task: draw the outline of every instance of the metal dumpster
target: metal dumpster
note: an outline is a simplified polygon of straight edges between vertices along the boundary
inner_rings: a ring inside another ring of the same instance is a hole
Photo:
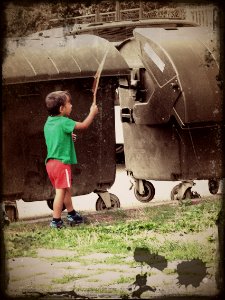
[[[72,96],[73,106],[71,118],[81,121],[88,115],[93,96],[92,91],[93,78],[109,46],[100,81],[97,96],[97,104],[99,108],[99,114],[86,132],[79,132],[75,144],[79,164],[72,166],[73,174],[72,195],[82,195],[95,192],[100,196],[96,204],[96,210],[111,206],[119,206],[119,199],[114,195],[110,194],[106,191],[114,183],[116,167],[115,154],[114,100],[114,91],[118,76],[126,76],[129,72],[128,66],[117,50],[104,39],[93,35],[79,35],[81,36],[59,37],[41,36],[33,38],[26,38],[7,42],[6,47],[7,54],[2,67],[3,73],[2,101],[3,113],[2,129],[3,151],[2,163],[3,173],[3,189],[2,200],[9,200],[22,199],[26,201],[48,200],[50,208],[54,197],[54,191],[47,176],[45,168],[46,147],[43,132],[43,127],[47,117],[47,112],[45,106],[45,98],[48,93],[55,90],[69,90]]]
[[[218,64],[213,53],[206,45],[207,31],[198,27],[188,28],[138,28],[133,31],[134,38],[123,43],[119,50],[131,69],[131,80],[120,78],[119,94],[121,109],[121,119],[123,123],[125,160],[127,172],[133,177],[135,186],[135,195],[139,201],[148,202],[154,197],[155,191],[153,184],[147,180],[173,181],[182,180],[181,184],[171,191],[171,199],[182,199],[190,195],[190,190],[195,179],[206,179],[214,185],[224,176],[223,167],[222,133],[224,122],[222,112],[222,105],[221,84]]]

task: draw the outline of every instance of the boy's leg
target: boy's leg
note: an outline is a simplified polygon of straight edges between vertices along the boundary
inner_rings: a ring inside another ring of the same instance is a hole
[[[68,212],[70,212],[74,210],[72,202],[71,194],[71,190],[70,188],[66,188],[65,191],[64,200],[64,204]]]
[[[53,204],[53,218],[57,219],[61,219],[61,213],[62,213],[64,198],[65,200],[66,189],[56,189],[56,192]]]
[[[63,203],[65,195],[65,189],[61,188],[63,189],[57,189],[55,190],[56,192],[53,204],[53,218],[50,224],[50,227],[55,228],[60,228],[64,227],[63,221],[61,220],[61,216],[63,207]]]
[[[64,199],[64,203],[68,212],[67,219],[70,223],[71,225],[76,224],[83,223],[84,220],[83,219],[78,212],[75,211],[73,207],[71,193],[71,189],[67,187]]]

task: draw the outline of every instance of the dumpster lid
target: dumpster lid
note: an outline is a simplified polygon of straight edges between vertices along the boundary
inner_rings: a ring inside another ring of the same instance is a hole
[[[139,28],[134,30],[134,36],[139,44],[140,54],[141,59],[149,74],[154,78],[155,88],[160,95],[160,106],[158,107],[158,101],[156,96],[155,101],[156,107],[161,111],[161,120],[168,120],[172,113],[183,126],[188,125],[194,126],[203,122],[208,123],[212,123],[221,122],[223,118],[221,86],[219,65],[213,52],[210,48],[209,33],[207,29],[195,27],[185,27],[172,30],[167,30],[160,28]],[[150,105],[154,103],[152,95]],[[175,90],[172,85],[175,85]]]
[[[117,49],[105,39],[92,35],[85,34],[77,36],[55,37],[48,38],[44,37],[36,38],[28,37],[17,40],[6,40],[6,47],[7,53],[2,66],[3,84],[11,84],[61,79],[78,78],[90,77],[94,76],[107,50],[108,51],[102,72],[102,76],[108,76],[129,75],[129,67]]]
[[[133,30],[136,28],[166,28],[189,27],[194,27],[199,25],[195,23],[181,19],[175,19],[163,18],[161,19],[156,19],[136,20],[132,20],[123,21],[95,23],[74,25],[74,29],[73,29],[72,33],[80,34],[85,33],[97,35],[102,37],[112,42],[122,41],[128,38],[133,37]]]
[[[46,37],[60,37],[65,36],[85,34],[89,34],[99,36],[106,39],[111,42],[120,42],[128,38],[133,37],[133,30],[136,28],[158,28],[166,28],[189,27],[194,27],[199,25],[191,21],[187,21],[183,19],[167,18],[163,18],[161,19],[157,18],[155,19],[133,20],[102,22],[83,24],[77,24],[66,26],[61,23],[61,20],[54,19],[50,20],[50,27],[52,22],[56,26],[61,26],[39,31],[28,36],[32,37],[37,38],[41,36]]]

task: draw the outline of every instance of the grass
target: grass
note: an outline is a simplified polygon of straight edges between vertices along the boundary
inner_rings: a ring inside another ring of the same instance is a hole
[[[172,275],[176,274],[176,270],[175,269],[171,269],[167,268],[163,270],[163,273],[167,275]]]
[[[76,276],[72,275],[65,275],[62,277],[53,279],[52,282],[52,283],[61,284],[65,284],[75,280],[83,278],[88,277],[88,274],[87,276],[80,274]]]
[[[120,210],[104,212],[98,215],[111,217],[113,221],[100,223],[92,222],[76,227],[70,227],[59,230],[50,229],[48,223],[27,224],[22,222],[14,223],[4,229],[4,234],[7,258],[26,256],[30,256],[35,257],[38,248],[54,249],[68,249],[77,251],[76,257],[82,255],[92,253],[110,253],[116,255],[112,258],[105,259],[105,263],[122,263],[126,257],[132,256],[136,247],[147,247],[153,253],[157,253],[166,257],[167,260],[200,258],[205,262],[211,262],[215,255],[216,243],[216,238],[213,236],[208,236],[204,244],[196,242],[180,241],[175,242],[167,239],[161,240],[157,237],[178,233],[187,234],[197,234],[215,226],[221,206],[221,198],[218,196],[211,198],[207,198],[201,203],[194,205],[189,205],[183,204],[174,206],[168,205],[163,205],[159,207],[148,207],[133,211]],[[66,258],[66,261],[72,260],[76,258]]]

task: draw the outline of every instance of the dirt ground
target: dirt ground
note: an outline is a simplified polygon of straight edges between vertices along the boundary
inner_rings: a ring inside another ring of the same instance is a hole
[[[7,294],[12,297],[19,296],[44,298],[58,296],[64,299],[71,298],[99,298],[103,299],[108,298],[122,298],[125,296],[128,298],[144,298],[149,299],[157,296],[162,297],[172,295],[180,296],[185,295],[201,295],[203,296],[216,295],[218,292],[215,280],[215,268],[208,268],[206,275],[196,287],[190,284],[179,285],[178,274],[176,272],[178,265],[182,262],[178,261],[170,262],[167,267],[168,272],[163,272],[158,269],[150,269],[146,266],[133,267],[126,263],[133,260],[133,257],[126,257],[123,264],[112,264],[104,263],[104,259],[115,256],[115,255],[103,253],[96,253],[79,257],[79,261],[58,262],[51,259],[54,258],[66,257],[71,258],[74,256],[74,251],[38,249],[38,254],[36,258],[26,257],[17,258],[8,260],[9,276],[10,276]],[[137,282],[138,275],[144,277],[147,272],[151,273],[143,284]],[[57,279],[64,278],[72,278],[69,282],[57,282]],[[186,269],[180,276],[190,276],[190,271]],[[130,282],[121,282],[124,277],[130,278]],[[200,276],[198,272],[191,275],[196,276],[196,280]],[[135,290],[139,296],[134,297]]]
[[[120,253],[116,254],[106,253],[95,253],[77,256],[77,251],[39,248],[36,257],[21,257],[9,259],[7,264],[9,279],[8,286],[6,291],[8,296],[13,298],[18,297],[45,299],[126,299],[140,298],[151,299],[158,297],[162,298],[170,296],[175,296],[179,299],[185,296],[216,296],[219,292],[217,285],[216,278],[218,269],[216,265],[204,266],[199,260],[187,261],[173,261],[166,263],[162,262],[152,267],[145,262],[139,263],[135,262],[135,255],[124,257]],[[161,235],[151,232],[151,237],[161,241],[168,240],[176,242],[183,241],[206,243],[208,237],[213,236],[215,240],[218,240],[218,231],[216,226],[203,232],[183,235],[179,233]],[[92,213],[88,218],[91,223],[99,222],[99,217],[104,218],[104,214]],[[120,263],[109,263],[109,258],[113,259],[120,258]],[[109,216],[105,217],[104,221],[113,221]],[[136,212],[131,210],[130,215]]]

